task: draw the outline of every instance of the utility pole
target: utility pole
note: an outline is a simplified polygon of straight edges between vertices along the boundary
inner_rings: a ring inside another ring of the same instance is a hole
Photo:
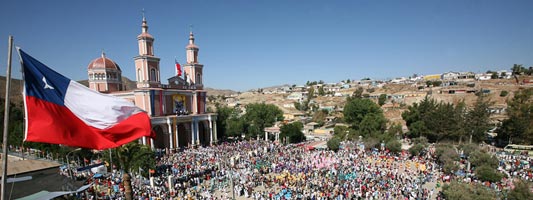
[[[9,117],[10,109],[9,104],[10,104],[11,70],[11,64],[13,44],[13,36],[9,36],[8,44],[8,53],[7,62],[6,85],[5,107],[3,136],[2,161],[2,182],[0,198],[2,200],[4,200],[5,195],[6,197],[5,189],[7,182],[7,163],[8,159],[7,148],[8,133]]]
[[[110,163],[110,172],[113,173],[113,167],[112,152],[112,148],[109,149]]]

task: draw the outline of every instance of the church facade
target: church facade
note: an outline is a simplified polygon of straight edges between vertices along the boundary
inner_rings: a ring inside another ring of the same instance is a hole
[[[156,149],[175,149],[184,147],[212,145],[217,142],[216,121],[216,113],[206,113],[206,105],[207,93],[203,88],[203,65],[199,63],[198,58],[199,49],[195,42],[194,34],[190,31],[189,42],[186,48],[186,62],[183,66],[183,76],[177,75],[168,78],[168,84],[161,84],[160,59],[154,55],[154,37],[148,33],[148,25],[146,20],[143,16],[141,32],[137,37],[139,52],[134,58],[136,77],[136,89],[126,88],[122,82],[121,68],[113,61],[106,57],[104,53],[99,57],[93,60],[88,66],[89,87],[94,90],[126,99],[147,112],[151,118],[152,128],[156,135],[154,139],[144,137],[140,139],[141,143]]]

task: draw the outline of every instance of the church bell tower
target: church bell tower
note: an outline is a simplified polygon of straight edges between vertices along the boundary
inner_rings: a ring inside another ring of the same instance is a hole
[[[203,65],[199,63],[198,58],[198,53],[199,49],[198,46],[196,46],[194,42],[195,40],[193,32],[191,30],[189,37],[189,43],[186,47],[186,54],[187,62],[184,66],[184,70],[186,77],[186,81],[190,84],[191,88],[201,90],[203,89]]]
[[[159,62],[160,58],[154,56],[154,49],[153,47],[154,37],[148,33],[148,27],[147,22],[143,13],[142,26],[142,30],[141,34],[137,36],[139,52],[139,55],[134,57],[135,63],[136,74],[137,88],[152,88],[161,87],[160,70]]]

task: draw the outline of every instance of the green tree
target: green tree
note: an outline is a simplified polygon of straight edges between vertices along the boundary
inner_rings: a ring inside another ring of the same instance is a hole
[[[280,129],[280,138],[288,138],[289,141],[287,142],[292,143],[299,143],[305,141],[305,136],[302,131],[303,125],[301,122],[293,122],[295,123],[286,124],[281,126]]]
[[[379,135],[385,131],[386,127],[387,120],[384,116],[383,113],[377,112],[379,113],[369,113],[364,116],[362,121],[360,122],[359,129],[360,133],[365,137],[369,136],[374,133],[376,133]]]
[[[297,101],[293,103],[294,106],[296,110],[301,110],[301,106],[302,106],[300,102]]]
[[[362,98],[363,96],[364,89],[362,87],[358,87],[354,92],[352,95],[352,97],[347,99],[347,101],[349,101],[353,98]]]
[[[340,146],[341,139],[337,137],[333,137],[329,139],[327,143],[328,148],[333,151],[338,151],[338,150]]]
[[[10,102],[9,111],[10,115],[9,115],[8,138],[7,144],[17,146],[22,146],[23,139],[24,117],[24,110],[22,104]],[[1,108],[0,111],[3,115],[0,115],[0,119],[2,122],[0,125],[0,129],[3,130],[4,128],[4,122],[3,124],[4,119],[5,105],[5,98],[0,98],[1,103],[0,104]],[[3,141],[3,136],[0,140]]]
[[[425,148],[424,145],[420,144],[416,144],[412,145],[408,150],[409,152],[412,156],[419,156]]]
[[[495,191],[487,189],[483,185],[479,184],[472,184],[457,182],[454,181],[449,184],[443,186],[443,192],[445,199],[452,200],[458,200],[469,199],[467,200],[476,199],[498,199]]]
[[[511,69],[512,71],[512,75],[521,75],[527,71],[523,66],[522,64],[514,64],[512,68]]]
[[[385,94],[381,94],[378,99],[378,102],[379,106],[383,106],[384,105],[387,98],[387,95]]]
[[[498,79],[499,77],[498,73],[496,72],[492,72],[491,75],[491,79]]]
[[[515,181],[514,184],[515,188],[508,193],[508,200],[516,200],[533,199],[533,193],[530,189],[531,187],[530,183],[527,182],[523,180],[517,180],[519,181]]]
[[[477,97],[477,99],[472,109],[468,111],[466,115],[465,126],[465,131],[471,135],[474,142],[479,142],[484,141],[486,137],[486,133],[491,127],[490,121],[490,117],[491,113],[490,112],[489,107],[495,103],[490,101],[482,95]]]
[[[387,131],[388,133],[393,135],[396,136],[401,136],[403,133],[402,129],[402,125],[398,123],[394,123],[392,124],[391,124]]]
[[[473,151],[468,157],[472,165],[472,166],[477,167],[475,166],[480,166],[484,165],[494,169],[497,168],[498,164],[498,159],[486,152],[481,151],[478,149],[477,151]]]
[[[226,120],[226,136],[229,137],[240,137],[242,133],[244,133],[247,127],[243,117],[233,116]]]
[[[155,157],[154,153],[148,146],[142,145],[136,142],[132,142],[117,148],[118,157],[120,166],[123,171],[124,171],[123,176],[124,187],[125,193],[125,198],[129,200],[133,199],[132,193],[130,172],[139,169],[144,169],[145,172],[151,169],[155,169]]]
[[[324,86],[320,86],[318,89],[318,95],[320,96],[324,96],[326,94],[324,88]]]
[[[452,103],[444,103],[442,102],[438,103],[434,100],[427,97],[420,102],[412,105],[408,107],[407,111],[402,113],[402,118],[406,121],[411,137],[422,136],[427,137],[430,142],[435,142],[441,140],[455,140],[465,135],[464,126],[465,121],[464,120],[465,106],[464,101],[454,106]]]
[[[254,103],[246,105],[246,114],[243,116],[245,121],[250,124],[246,131],[248,136],[254,138],[258,135],[263,133],[264,128],[267,127],[273,126],[276,121],[283,121],[283,111],[276,106],[272,104],[258,103]]]
[[[416,122],[411,124],[411,125],[409,128],[408,136],[411,138],[416,138],[422,136],[429,135],[429,128],[427,128],[423,121],[418,121]]]
[[[217,138],[223,138],[227,136],[226,133],[226,126],[227,120],[231,115],[232,111],[231,108],[230,108],[226,106],[222,106],[219,104],[215,104],[216,111],[217,117],[216,124],[217,122],[217,134],[219,137]]]
[[[342,126],[335,126],[334,129],[334,136],[337,137],[341,140],[347,140],[354,141],[358,139],[360,135],[359,132],[348,127]]]
[[[307,101],[308,99],[308,101],[312,99],[314,97],[315,93],[314,86],[311,86],[308,91]]]
[[[391,141],[386,142],[385,147],[391,151],[391,152],[396,153],[401,152],[402,148],[401,150],[401,143],[397,140],[389,140]]]
[[[498,134],[496,138],[505,141],[509,141],[516,144],[530,144],[533,139],[533,88],[526,88],[518,91],[515,95],[512,100],[508,102],[507,114],[508,118],[503,121],[501,126],[498,128],[497,132]]]
[[[457,170],[458,166],[454,163],[458,161],[459,161],[459,156],[452,144],[446,143],[440,143],[436,145],[435,149],[435,153],[437,158],[437,162],[443,166],[444,173],[448,173],[450,174]]]
[[[301,102],[294,102],[295,109],[296,109],[300,111],[308,111],[310,107],[309,104],[310,101],[307,99],[308,100],[304,100]]]
[[[495,169],[487,165],[481,165],[475,169],[475,173],[477,178],[482,181],[496,182],[500,181],[503,177],[503,174],[502,174]]]
[[[335,126],[334,129],[334,137],[338,137],[339,139],[344,140],[346,139],[349,132],[349,128],[344,126]]]
[[[378,118],[383,115],[383,113],[380,107],[376,104],[370,100],[368,99],[355,98],[347,102],[345,106],[343,111],[344,117],[344,121],[348,123],[357,130],[360,128],[360,125],[366,115],[373,113],[379,116]]]

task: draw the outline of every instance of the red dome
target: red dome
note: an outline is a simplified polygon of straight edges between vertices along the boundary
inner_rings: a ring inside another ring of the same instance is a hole
[[[95,59],[88,65],[88,69],[116,69],[120,71],[121,71],[120,67],[112,60],[108,58],[107,58],[103,55],[104,56]]]

